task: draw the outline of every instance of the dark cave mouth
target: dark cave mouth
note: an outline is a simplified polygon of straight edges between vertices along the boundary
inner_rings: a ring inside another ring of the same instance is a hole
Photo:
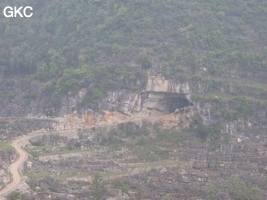
[[[169,112],[170,113],[174,113],[176,109],[185,108],[183,107],[193,106],[193,103],[187,98],[187,94],[172,93],[164,92],[147,92],[143,94],[147,100],[146,102],[148,110],[149,109],[153,109],[164,112],[165,111]]]
[[[179,97],[166,97],[167,110],[171,113],[174,113],[176,109],[182,108],[190,106],[194,106],[193,105],[188,99],[184,97],[185,98]]]

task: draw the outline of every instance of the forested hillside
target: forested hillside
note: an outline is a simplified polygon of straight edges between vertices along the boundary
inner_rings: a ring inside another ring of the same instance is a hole
[[[58,199],[62,200],[109,199],[138,200],[144,199],[165,200],[183,199],[238,200],[260,200],[267,199],[267,57],[267,0],[0,0],[0,186],[0,195],[5,194],[8,199]],[[2,12],[5,6],[33,6],[33,18],[5,18]],[[14,167],[9,166],[17,156],[19,164]],[[20,173],[20,163],[24,171]]]
[[[18,94],[13,87],[12,79],[19,80],[38,81],[42,86],[40,91],[29,91],[24,88],[16,88],[16,90],[27,90],[23,97],[26,104],[33,100],[41,93],[51,97],[51,105],[59,105],[61,96],[71,92],[76,93],[80,88],[90,87],[82,103],[95,105],[97,101],[103,99],[108,90],[123,88],[135,91],[141,90],[145,83],[145,74],[148,69],[153,70],[170,78],[200,82],[204,85],[208,85],[206,93],[217,92],[216,85],[229,84],[256,85],[257,90],[249,95],[262,99],[266,99],[266,92],[262,90],[266,85],[261,86],[257,83],[266,83],[267,41],[267,2],[259,0],[236,1],[230,0],[225,1],[217,0],[194,0],[184,1],[168,0],[164,1],[158,0],[149,1],[145,0],[75,0],[69,1],[55,0],[1,0],[0,5],[1,10],[8,5],[14,6],[29,5],[34,7],[34,16],[30,18],[5,18],[1,15],[0,28],[0,61],[2,89],[0,91],[0,97],[9,96],[10,101]]]

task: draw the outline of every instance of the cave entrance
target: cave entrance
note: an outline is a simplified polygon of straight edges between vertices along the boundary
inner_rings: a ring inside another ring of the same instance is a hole
[[[184,107],[193,106],[193,103],[188,100],[186,96],[186,94],[173,93],[163,92],[150,92],[146,93],[143,93],[143,98],[142,96],[143,102],[143,106],[144,106],[148,109],[154,110],[153,109],[164,112],[165,111],[172,113],[174,113],[176,109],[182,108]]]
[[[190,106],[193,105],[187,98],[178,97],[170,96],[171,97],[166,96],[165,99],[166,97],[166,102],[167,106],[166,107],[169,112],[174,113],[176,109],[177,109]]]

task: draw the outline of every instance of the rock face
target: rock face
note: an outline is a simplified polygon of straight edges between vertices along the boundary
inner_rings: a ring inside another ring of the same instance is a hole
[[[125,89],[108,92],[105,99],[99,104],[100,112],[95,112],[90,109],[77,109],[77,103],[86,91],[82,91],[75,97],[70,98],[70,101],[64,101],[67,99],[63,99],[63,105],[59,113],[64,114],[64,119],[56,129],[81,128],[88,126],[86,125],[95,126],[109,124],[115,124],[133,120],[138,120],[175,113],[176,109],[191,107],[191,115],[186,117],[191,118],[196,112],[190,99],[190,89],[188,83],[165,79],[163,76],[149,75],[147,85],[141,92],[133,92]],[[170,120],[177,124],[178,122],[174,118],[169,116],[165,118]]]
[[[11,182],[11,177],[10,176],[6,174],[4,170],[0,170],[0,191],[2,189]]]
[[[134,92],[126,89],[111,91],[107,93],[106,97],[99,105],[100,110],[115,111],[129,115],[134,112],[138,112],[154,104],[153,108],[161,110],[171,110],[166,104],[173,104],[172,102],[176,100],[186,101],[190,98],[190,88],[188,82],[182,82],[175,80],[167,80],[164,76],[154,75],[148,75],[147,84],[145,88],[140,92]],[[62,97],[60,108],[55,109],[49,105],[51,100],[49,95],[37,95],[36,99],[27,104],[24,105],[19,96],[9,102],[5,100],[0,103],[1,108],[3,108],[0,113],[3,116],[21,116],[44,117],[53,113],[56,116],[61,116],[70,114],[82,117],[83,115],[93,113],[93,111],[85,106],[84,107],[78,106],[84,97],[88,90],[88,88],[84,88],[79,91],[77,95],[69,94]],[[41,87],[39,83],[28,83],[27,87],[31,88],[34,91]],[[20,84],[19,79],[13,83],[16,84]],[[155,101],[162,101],[163,102],[157,102]]]
[[[151,92],[149,91],[158,92],[164,92],[182,94],[189,94],[190,92],[189,83],[187,82],[183,82],[171,80],[167,80],[164,76],[154,75],[148,75],[148,80],[146,88],[146,91]]]
[[[147,85],[141,93],[134,93],[130,91],[125,90],[121,90],[108,92],[107,96],[104,100],[100,105],[100,109],[103,110],[117,111],[123,113],[127,115],[131,115],[136,112],[140,112],[149,109],[155,109],[164,112],[174,112],[176,108],[188,106],[193,104],[189,101],[190,93],[189,83],[182,83],[175,81],[166,80],[163,76],[148,75],[148,80]]]

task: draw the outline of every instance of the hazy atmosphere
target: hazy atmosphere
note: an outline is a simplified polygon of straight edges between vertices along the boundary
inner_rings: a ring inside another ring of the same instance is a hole
[[[0,5],[0,188],[0,200],[263,200],[267,199],[267,1],[259,0],[1,0]]]

